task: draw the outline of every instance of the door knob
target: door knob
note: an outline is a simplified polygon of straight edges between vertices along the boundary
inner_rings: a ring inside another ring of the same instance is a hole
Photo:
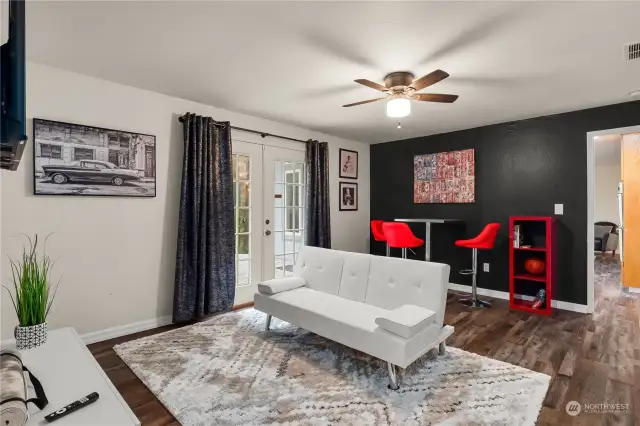
[[[268,224],[266,225],[270,224],[270,220],[268,219],[266,219],[265,222],[265,224]]]
[[[271,231],[270,230],[266,230],[268,231],[265,231],[265,235],[267,236],[271,235]]]

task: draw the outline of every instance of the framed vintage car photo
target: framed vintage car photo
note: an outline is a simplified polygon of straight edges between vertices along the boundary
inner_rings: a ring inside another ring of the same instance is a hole
[[[339,177],[341,178],[358,179],[358,152],[344,149],[339,149]]]
[[[150,135],[40,119],[33,119],[34,151],[34,194],[39,195],[74,195],[97,196],[156,197],[156,137]]]

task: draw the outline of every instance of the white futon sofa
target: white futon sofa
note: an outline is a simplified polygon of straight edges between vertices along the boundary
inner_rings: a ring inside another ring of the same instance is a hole
[[[268,280],[258,285],[259,292],[254,295],[255,308],[267,314],[266,328],[269,329],[272,315],[329,339],[371,355],[387,362],[391,389],[398,389],[396,366],[405,368],[432,348],[439,344],[440,355],[445,352],[445,339],[453,333],[453,326],[443,326],[450,266],[444,264],[338,251],[312,247],[302,247],[298,255],[292,276]]]

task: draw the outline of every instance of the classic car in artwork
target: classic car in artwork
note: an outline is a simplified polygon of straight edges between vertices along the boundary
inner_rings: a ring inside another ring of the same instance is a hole
[[[112,163],[106,161],[92,160],[80,160],[64,165],[43,165],[44,177],[50,178],[53,183],[60,184],[64,184],[73,181],[88,181],[110,183],[116,186],[121,186],[127,181],[137,181],[140,180],[137,170],[121,169]]]

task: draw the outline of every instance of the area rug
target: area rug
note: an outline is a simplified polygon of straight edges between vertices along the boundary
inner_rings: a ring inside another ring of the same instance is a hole
[[[274,318],[271,331],[264,331],[265,315],[251,308],[218,316],[208,321],[118,345],[114,350],[183,426],[210,425],[255,425],[264,424],[289,425],[534,425],[536,421],[549,385],[549,376],[450,347],[442,357],[431,351],[400,374],[400,390],[389,390],[386,363]]]

